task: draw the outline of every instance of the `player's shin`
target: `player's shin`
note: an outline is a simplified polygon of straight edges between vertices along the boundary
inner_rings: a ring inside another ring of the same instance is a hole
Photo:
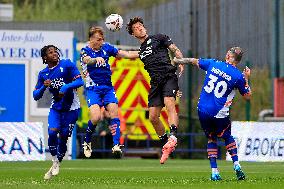
[[[66,146],[67,142],[67,137],[65,136],[60,136],[58,140],[58,148],[57,157],[60,163],[62,161],[63,157],[64,157],[67,150],[67,144]]]
[[[114,118],[112,119],[111,119],[110,123],[111,123],[109,127],[110,130],[113,138],[113,145],[114,145],[112,149],[112,153],[113,153],[115,158],[120,158],[122,157],[122,153],[121,146],[119,142],[120,142],[120,122],[119,118]]]
[[[48,138],[48,143],[50,154],[55,157],[57,154],[57,147],[58,143],[57,134],[57,130],[51,129],[49,129],[48,132],[49,137]]]
[[[236,143],[233,137],[233,136],[230,135],[229,137],[225,138],[223,139],[225,139],[225,143],[227,151],[228,151],[231,156],[232,160],[235,163],[233,164],[238,164],[238,160],[237,149]]]
[[[167,133],[164,134],[160,136],[158,136],[160,140],[162,148],[166,143],[167,143],[168,139]]]
[[[212,173],[216,171],[217,171],[217,160],[216,162],[218,153],[217,143],[214,141],[215,142],[210,141],[212,142],[208,142],[207,147],[208,158],[210,162],[210,165],[212,169]]]
[[[114,118],[110,120],[110,124],[109,128],[111,132],[113,139],[113,144],[115,145],[119,145],[120,135],[120,122],[119,118]]]
[[[90,143],[91,142],[91,138],[94,131],[96,127],[96,125],[94,125],[91,121],[90,119],[88,122],[88,127],[86,131],[85,141],[86,143]]]
[[[218,150],[216,141],[210,141],[209,139],[207,146],[208,158],[210,162],[211,170],[212,168],[211,179],[213,181],[217,181],[221,180],[221,175],[220,177],[219,171],[217,167],[217,162]]]
[[[170,135],[175,135],[176,137],[178,127],[176,125],[172,124],[170,127]]]

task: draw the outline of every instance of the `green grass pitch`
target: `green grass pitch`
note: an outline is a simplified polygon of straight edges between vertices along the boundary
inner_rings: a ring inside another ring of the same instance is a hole
[[[206,160],[176,160],[170,159],[163,165],[159,165],[159,160],[128,159],[114,160],[101,160],[93,159],[91,160],[86,160],[64,161],[61,166],[60,174],[48,181],[43,180],[44,173],[48,170],[51,165],[51,161],[39,162],[0,162],[0,189],[25,188],[33,188],[40,189],[44,188],[61,189],[85,189],[94,188],[98,189],[103,188],[128,189],[153,189],[164,188],[171,189],[175,188],[194,189],[279,189],[284,188],[284,163],[268,163],[242,162],[242,167],[248,178],[244,181],[237,181],[232,166],[232,162],[218,161],[220,171],[223,180],[218,182],[209,181],[210,173],[209,162]]]

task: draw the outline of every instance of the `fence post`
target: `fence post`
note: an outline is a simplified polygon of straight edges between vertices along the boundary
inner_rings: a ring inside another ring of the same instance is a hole
[[[190,65],[188,66],[187,67],[188,85],[188,89],[187,100],[188,98],[187,105],[187,110],[188,116],[187,114],[188,119],[187,123],[188,129],[188,133],[192,133],[193,128],[192,127],[192,66]],[[188,142],[188,146],[189,152],[190,150],[191,148],[192,150],[193,142],[193,138],[191,138],[195,136],[189,135]],[[188,57],[192,57],[192,55],[193,55],[191,50],[189,50],[187,54],[188,54]],[[192,156],[192,152],[191,154],[190,152],[188,154],[189,158],[193,157]]]
[[[77,158],[77,124],[75,124],[75,125],[72,132],[72,139],[71,143],[72,148],[71,157],[73,160]],[[76,65],[77,61],[77,48],[76,50],[77,43],[77,39],[75,38],[73,38],[73,43],[72,41],[73,47],[73,61]]]
[[[246,121],[250,121],[250,113],[251,105],[250,100],[247,100],[246,103]],[[246,64],[246,66],[249,67],[250,65],[250,63],[247,59]],[[250,85],[250,81],[248,81],[249,83]]]

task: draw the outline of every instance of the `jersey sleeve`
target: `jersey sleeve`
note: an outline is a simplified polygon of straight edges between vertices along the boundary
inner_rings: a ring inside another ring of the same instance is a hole
[[[107,49],[109,56],[117,57],[116,56],[118,52],[118,49],[112,45],[111,44],[107,44]]]
[[[250,93],[251,91],[250,87],[248,86],[250,85],[247,85],[244,77],[242,73],[239,79],[238,79],[236,83],[236,87],[239,91],[242,96],[244,96]]]
[[[40,89],[44,84],[44,78],[42,76],[41,72],[39,72],[38,77],[37,83],[35,87],[35,91],[37,89]]]
[[[80,52],[80,62],[83,63],[83,58],[87,56],[91,56],[87,53],[89,52],[84,48],[82,48]]]
[[[167,47],[169,47],[172,43],[173,45],[173,43],[170,37],[166,35],[162,34],[157,34],[158,39],[160,40],[161,44]]]
[[[204,70],[207,71],[209,67],[214,61],[213,59],[206,59],[200,58],[199,61],[199,67]]]
[[[69,59],[68,58],[66,62],[67,68],[69,71],[70,76],[74,79],[72,80],[74,80],[79,77],[81,77],[80,71],[78,69],[75,63],[74,63]]]

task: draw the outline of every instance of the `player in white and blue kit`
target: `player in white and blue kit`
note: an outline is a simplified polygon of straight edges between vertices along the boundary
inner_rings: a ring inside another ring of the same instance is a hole
[[[67,144],[68,136],[70,136],[78,118],[80,108],[80,104],[76,89],[84,84],[79,71],[75,64],[68,59],[59,60],[59,49],[52,45],[42,47],[41,54],[44,64],[47,64],[47,67],[40,71],[38,75],[38,79],[33,95],[34,100],[39,100],[43,95],[45,90],[48,88],[53,97],[48,117],[48,142],[49,150],[52,156],[53,165],[45,175],[43,179],[49,179],[59,173],[60,162],[61,162],[67,150]]]
[[[138,51],[127,51],[119,50],[111,44],[104,42],[104,36],[103,29],[99,27],[92,26],[89,30],[89,41],[87,46],[81,49],[80,58],[82,69],[85,79],[87,101],[90,113],[90,119],[88,122],[88,127],[86,131],[86,135],[85,140],[83,145],[84,153],[86,157],[90,157],[92,152],[91,142],[91,138],[92,134],[101,118],[101,108],[103,105],[108,112],[110,116],[110,127],[109,127],[113,137],[113,146],[112,151],[116,157],[121,157],[122,153],[121,146],[119,142],[120,136],[120,121],[118,117],[118,102],[114,88],[111,81],[111,75],[112,73],[108,61],[110,56],[117,57],[138,58]]]
[[[224,139],[226,147],[232,158],[238,181],[239,180],[245,180],[245,175],[241,169],[238,159],[236,142],[231,134],[231,122],[229,116],[229,109],[235,94],[235,89],[238,89],[241,95],[247,100],[249,100],[251,95],[251,91],[248,83],[248,79],[250,75],[250,69],[246,67],[242,73],[235,67],[241,60],[243,53],[242,49],[239,47],[232,47],[227,53],[225,62],[212,59],[197,59],[193,58],[175,59],[173,60],[177,63],[183,64],[190,63],[197,66],[207,72],[206,74],[198,105],[198,114],[201,125],[208,139],[207,150],[210,163],[212,169],[211,180],[221,180],[221,177],[217,168],[217,162],[216,162],[218,150],[217,145],[217,137]]]

